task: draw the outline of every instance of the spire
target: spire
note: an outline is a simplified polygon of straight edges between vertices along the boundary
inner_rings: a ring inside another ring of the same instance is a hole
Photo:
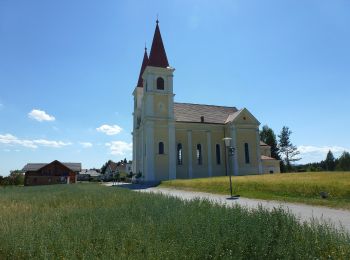
[[[137,87],[143,87],[143,82],[142,75],[145,69],[149,62],[149,59],[147,53],[147,49],[145,45],[145,50],[143,59],[141,68],[138,80]]]
[[[169,66],[168,60],[167,57],[160,32],[158,23],[159,23],[158,19],[157,18],[155,31],[151,48],[148,66],[160,67],[165,68]]]

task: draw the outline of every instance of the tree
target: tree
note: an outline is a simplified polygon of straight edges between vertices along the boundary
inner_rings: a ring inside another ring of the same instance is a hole
[[[278,145],[277,144],[276,135],[275,135],[273,130],[266,125],[265,124],[260,132],[260,140],[262,141],[271,147],[271,156],[276,159],[278,160],[282,159],[280,157]]]
[[[292,133],[287,126],[283,126],[281,133],[278,137],[279,137],[279,142],[278,146],[280,153],[284,156],[282,156],[286,166],[287,171],[291,171],[292,167],[291,163],[302,159],[297,157],[300,153],[297,149],[297,147],[292,144],[290,140],[290,137]]]
[[[337,170],[344,171],[350,171],[350,153],[345,151],[343,153],[338,160],[338,162],[336,168]]]
[[[108,160],[101,168],[101,174],[105,174],[105,172],[107,168],[108,164],[112,162],[112,160]]]
[[[335,167],[335,159],[332,152],[330,151],[332,150],[329,150],[326,157],[325,161],[323,162],[324,168],[325,170],[330,171],[334,171]]]

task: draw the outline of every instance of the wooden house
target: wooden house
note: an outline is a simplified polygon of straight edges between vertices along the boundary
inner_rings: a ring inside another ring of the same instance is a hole
[[[63,163],[56,160],[50,163],[29,163],[22,169],[25,173],[25,178],[24,182],[25,186],[43,185],[58,184],[65,184],[76,183],[77,179],[77,175],[81,170],[81,163]]]

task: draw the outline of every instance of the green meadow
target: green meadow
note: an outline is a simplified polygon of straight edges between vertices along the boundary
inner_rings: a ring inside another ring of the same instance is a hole
[[[278,200],[282,201],[304,203],[314,205],[319,205],[337,208],[341,208],[350,209],[350,172],[321,172],[317,173],[292,173],[240,176],[232,176],[234,193],[249,198],[253,198],[269,200]],[[206,192],[220,194],[229,194],[229,177],[218,177],[197,179],[165,181],[161,183],[161,187],[165,187]],[[321,191],[328,193],[328,198],[324,199],[320,196]]]
[[[154,194],[146,194],[113,187],[105,187],[98,184],[77,184],[28,187],[12,187],[0,188],[0,259],[118,259],[122,258],[139,259],[209,259],[213,258],[256,259],[307,259],[311,258],[324,259],[350,259],[350,234],[336,230],[324,223],[301,224],[294,216],[281,209],[276,209],[270,212],[263,209],[249,210],[240,207],[228,208],[205,201],[196,200],[190,202]]]

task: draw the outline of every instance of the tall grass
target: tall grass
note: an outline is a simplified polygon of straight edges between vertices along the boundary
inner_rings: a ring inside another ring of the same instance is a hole
[[[0,189],[0,259],[56,259],[60,258],[69,259],[95,258],[112,259],[128,258],[135,259],[181,259],[185,258],[196,259],[224,258],[247,259],[274,259],[341,258],[350,259],[350,238],[348,234],[336,231],[327,225],[314,223],[312,225],[302,224],[292,215],[278,208],[270,212],[262,208],[249,211],[241,207],[227,208],[204,201],[182,201],[178,199],[159,195],[139,193],[121,189],[104,187],[94,184],[58,185],[36,187],[17,187]]]
[[[279,174],[256,175],[246,176],[233,176],[233,183],[234,191],[242,196],[253,198],[282,200],[294,202],[298,202],[342,208],[350,209],[350,172],[324,172],[320,173],[301,173]],[[162,187],[169,187],[181,189],[187,189],[222,194],[229,194],[229,179],[226,177],[203,178],[199,179],[181,180],[166,181],[161,184]],[[329,197],[323,200],[320,195],[322,191],[327,193]]]

